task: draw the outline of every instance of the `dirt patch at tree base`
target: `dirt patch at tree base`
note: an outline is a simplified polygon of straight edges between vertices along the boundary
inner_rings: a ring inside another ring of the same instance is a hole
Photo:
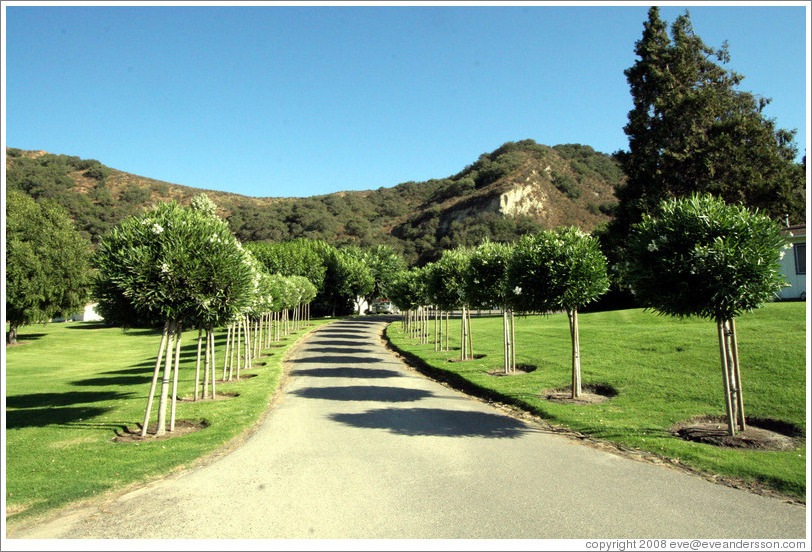
[[[491,370],[486,372],[488,375],[497,377],[504,376],[513,376],[527,374],[533,372],[538,368],[536,366],[530,365],[519,364],[515,366],[515,371],[506,373],[503,368]]]
[[[582,386],[582,392],[578,398],[572,398],[572,386],[556,389],[545,390],[540,396],[544,399],[552,402],[581,405],[602,403],[618,395],[618,392],[612,386],[604,384],[588,384]]]
[[[149,425],[147,431],[147,436],[141,437],[142,424],[138,424],[134,427],[126,427],[125,429],[116,431],[116,436],[111,440],[118,443],[134,443],[147,442],[167,439],[184,435],[198,431],[208,427],[208,424],[204,422],[196,422],[189,420],[176,420],[175,424],[175,428],[172,432],[167,431],[164,435],[158,436],[155,434],[157,430],[157,422]]]
[[[739,448],[755,450],[768,450],[775,451],[796,449],[799,444],[798,439],[804,433],[790,424],[773,420],[747,419],[747,429],[743,431],[737,431],[735,436],[729,435],[727,420],[721,417],[697,417],[673,426],[668,430],[672,434],[686,440],[730,448]]]

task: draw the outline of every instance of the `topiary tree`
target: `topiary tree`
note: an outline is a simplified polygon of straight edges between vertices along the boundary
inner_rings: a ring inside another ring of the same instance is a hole
[[[456,249],[444,251],[442,255],[432,266],[427,275],[427,293],[438,306],[443,310],[449,311],[461,307],[461,349],[460,360],[468,360],[473,358],[472,345],[472,337],[470,329],[470,299],[466,294],[466,277],[470,254],[470,249],[460,247]]]
[[[568,316],[572,343],[572,398],[578,398],[581,393],[580,346],[578,322],[578,310],[599,297],[608,290],[609,282],[606,259],[603,255],[595,238],[574,227],[551,230],[522,238],[516,246],[508,267],[508,288],[514,293],[517,306],[526,312],[546,312],[565,310]]]
[[[496,306],[502,309],[503,315],[504,361],[505,373],[515,372],[515,359],[513,302],[515,295],[508,290],[507,269],[513,253],[513,245],[485,241],[471,251],[468,261],[468,269],[465,275],[465,295],[471,299],[471,306],[482,308],[490,308]]]
[[[84,307],[88,294],[90,283],[89,270],[90,244],[75,230],[66,213],[55,203],[48,201],[40,203],[17,191],[8,190],[6,200],[6,318],[9,324],[7,344],[15,344],[19,326],[38,321],[46,321],[54,316],[62,314],[66,316]]]
[[[646,306],[660,313],[678,317],[698,316],[715,320],[717,325],[729,434],[735,435],[737,425],[743,431],[746,427],[735,325],[734,319],[742,313],[754,310],[773,298],[786,283],[780,272],[780,261],[785,241],[779,224],[759,212],[725,202],[708,194],[695,194],[691,197],[662,202],[654,215],[644,215],[643,220],[635,226],[627,244],[628,257],[623,267],[623,276],[637,298]]]
[[[158,412],[157,436],[166,433],[166,412],[169,381],[174,371],[172,406],[169,429],[173,431],[182,325],[190,321],[199,321],[208,326],[224,320],[245,309],[256,290],[256,278],[248,263],[246,254],[223,220],[171,203],[158,205],[152,212],[136,215],[126,220],[103,238],[94,257],[94,264],[98,270],[97,295],[100,302],[111,302],[104,308],[109,311],[111,306],[126,305],[126,311],[145,319],[165,321],[142,430],[142,437],[146,434],[162,358],[166,356]],[[174,363],[171,355],[174,342]]]

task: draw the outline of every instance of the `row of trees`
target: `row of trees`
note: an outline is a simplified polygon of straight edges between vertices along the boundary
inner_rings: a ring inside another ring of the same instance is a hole
[[[486,242],[474,248],[459,248],[445,252],[438,261],[401,274],[391,289],[390,297],[410,318],[412,311],[422,312],[429,304],[435,309],[435,348],[440,348],[441,338],[436,330],[441,311],[446,313],[446,350],[448,334],[448,310],[461,310],[460,360],[473,359],[473,342],[470,319],[470,309],[502,309],[504,325],[504,366],[506,374],[515,371],[514,313],[539,313],[567,311],[572,341],[572,398],[581,396],[580,355],[578,324],[578,311],[607,291],[609,284],[606,259],[600,251],[597,239],[573,227],[544,231],[521,239],[513,245]],[[425,329],[416,332],[424,336]]]
[[[175,203],[161,204],[151,211],[130,217],[102,238],[92,261],[98,273],[94,283],[94,295],[99,301],[99,310],[107,322],[125,326],[135,324],[164,325],[151,383],[141,436],[147,435],[153,401],[161,378],[159,397],[156,436],[174,430],[182,329],[190,326],[199,328],[194,399],[198,400],[202,344],[205,336],[205,357],[202,398],[207,398],[210,382],[212,399],[216,395],[215,379],[214,332],[217,327],[228,327],[227,348],[223,369],[223,380],[234,377],[234,353],[238,378],[242,357],[248,367],[261,345],[271,339],[270,323],[274,314],[293,311],[295,321],[301,320],[305,307],[315,296],[316,287],[307,278],[272,274],[234,237],[225,221],[216,216],[213,203],[204,196],[198,196],[188,209]],[[285,317],[276,316],[276,339]]]
[[[785,242],[779,225],[761,212],[730,204],[709,194],[695,194],[689,197],[661,202],[653,215],[645,214],[641,222],[632,226],[625,248],[625,262],[617,268],[621,285],[628,287],[641,305],[663,314],[681,317],[696,316],[712,319],[717,325],[726,410],[730,434],[746,429],[742,385],[734,318],[773,299],[776,292],[786,285],[779,268]],[[504,372],[515,371],[515,345],[512,313],[544,313],[565,311],[568,315],[572,345],[572,399],[580,396],[582,389],[578,321],[578,311],[607,291],[610,284],[606,261],[595,238],[573,227],[541,232],[510,245],[486,242],[475,248],[460,248],[445,252],[439,261],[401,274],[391,289],[390,298],[405,311],[406,328],[426,342],[428,333],[425,312],[429,304],[435,309],[435,350],[442,348],[442,331],[436,331],[443,311],[461,310],[460,361],[473,358],[469,308],[501,308],[504,322]],[[446,347],[448,351],[448,315],[446,311]]]

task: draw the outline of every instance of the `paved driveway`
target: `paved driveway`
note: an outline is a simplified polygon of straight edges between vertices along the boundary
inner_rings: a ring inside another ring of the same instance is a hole
[[[88,508],[10,537],[57,538],[373,538],[534,539],[559,538],[804,538],[806,508],[726,487],[664,467],[639,462],[585,446],[520,421],[410,371],[385,349],[378,338],[385,323],[380,318],[339,320],[310,334],[291,361],[283,395],[260,427],[241,447],[197,470],[175,476],[124,495],[101,508]]]

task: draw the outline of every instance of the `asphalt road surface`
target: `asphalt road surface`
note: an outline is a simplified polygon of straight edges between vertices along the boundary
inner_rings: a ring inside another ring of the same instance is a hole
[[[385,322],[381,317],[339,320],[310,333],[289,362],[289,375],[282,394],[257,430],[237,449],[201,467],[128,492],[104,504],[69,511],[55,520],[6,535],[10,538],[119,538],[386,539],[712,538],[805,538],[806,507],[723,486],[662,466],[637,461],[592,448],[514,418],[414,373],[387,351],[378,338]]]

